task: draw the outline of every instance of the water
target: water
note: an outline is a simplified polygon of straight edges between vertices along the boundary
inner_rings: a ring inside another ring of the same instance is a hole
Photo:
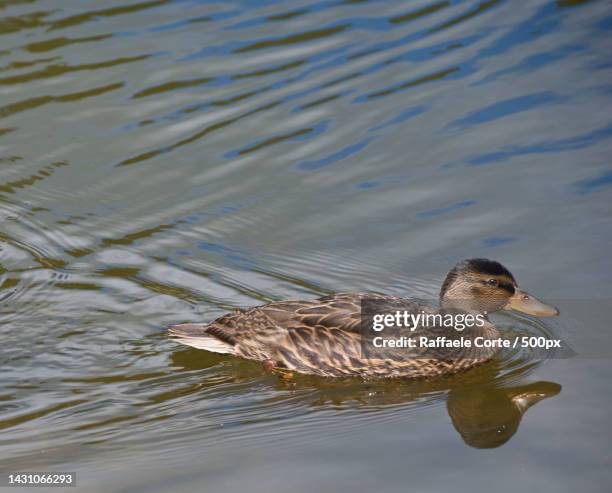
[[[612,96],[610,1],[325,1],[8,1],[0,1],[0,332],[0,470],[77,471],[80,492],[242,491],[479,491],[607,491],[612,483],[609,420],[612,343],[607,322],[595,324],[577,302],[610,299]],[[369,290],[434,299],[445,272],[459,259],[478,255],[502,260],[527,290],[561,307],[562,316],[544,323],[509,315],[495,319],[504,330],[557,335],[603,348],[603,359],[576,348],[577,357],[543,360],[527,352],[507,352],[473,372],[433,382],[336,382],[302,376],[290,384],[265,374],[257,364],[179,346],[166,338],[162,329],[172,323],[209,320],[233,308],[341,291]],[[522,416],[526,395],[537,402]]]

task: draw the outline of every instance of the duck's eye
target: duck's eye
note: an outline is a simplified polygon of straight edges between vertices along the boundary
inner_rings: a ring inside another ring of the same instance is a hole
[[[492,286],[498,286],[498,281],[495,279],[489,279],[488,281],[487,279],[487,284],[491,285]]]

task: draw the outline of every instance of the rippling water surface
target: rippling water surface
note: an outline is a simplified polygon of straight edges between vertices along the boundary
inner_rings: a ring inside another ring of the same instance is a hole
[[[612,483],[609,417],[611,360],[580,357],[544,361],[529,352],[511,351],[467,374],[431,382],[335,382],[301,376],[289,384],[265,374],[257,364],[178,346],[162,333],[169,323],[210,320],[226,311],[280,299],[313,297],[335,291],[370,290],[435,299],[443,275],[459,258],[484,256],[502,260],[525,287],[546,300],[610,299],[612,96],[612,8],[607,0],[240,1],[0,0],[0,465],[2,470],[76,470],[82,491],[144,492],[189,491],[452,491],[607,491]],[[560,302],[563,316],[546,324],[510,315],[496,318],[503,330],[611,342],[606,324],[568,323],[574,313]]]

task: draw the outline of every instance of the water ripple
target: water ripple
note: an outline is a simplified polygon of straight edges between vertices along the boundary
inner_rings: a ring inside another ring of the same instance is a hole
[[[480,404],[487,403],[510,421],[492,424],[498,438],[484,443],[496,447],[516,431],[522,417],[511,413],[508,394],[541,388],[541,396],[556,395],[558,384],[528,381],[552,375],[575,389],[565,403],[576,402],[575,415],[608,405],[600,393],[609,379],[607,367],[578,370],[545,362],[539,353],[512,349],[472,372],[427,382],[332,381],[302,376],[289,383],[265,374],[256,363],[177,346],[162,333],[171,323],[207,321],[233,309],[284,299],[312,298],[338,291],[375,291],[435,300],[446,271],[460,258],[494,255],[508,265],[526,287],[543,296],[577,288],[586,296],[607,292],[609,263],[610,119],[609,5],[603,0],[536,0],[523,5],[497,0],[226,2],[170,0],[59,3],[42,1],[0,3],[0,329],[2,336],[0,388],[3,470],[76,470],[87,492],[104,485],[114,491],[166,489],[169,481],[206,482],[210,489],[228,489],[215,458],[233,456],[232,478],[272,477],[270,466],[304,465],[304,471],[328,471],[322,461],[346,461],[347,470],[361,481],[364,442],[403,474],[418,477],[400,460],[417,442],[424,456],[453,461],[471,474],[473,457],[459,447],[482,445]],[[557,434],[573,444],[583,441],[582,430],[557,408],[560,430],[540,417],[512,442],[521,457],[533,458],[533,443],[546,444]],[[552,335],[554,326],[508,315],[495,318],[505,335]],[[589,439],[593,472],[609,454],[599,435]],[[570,467],[551,485],[558,491],[575,479]]]

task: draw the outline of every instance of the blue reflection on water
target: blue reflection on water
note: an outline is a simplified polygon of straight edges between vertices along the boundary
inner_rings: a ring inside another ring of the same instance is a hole
[[[579,191],[583,193],[587,193],[605,187],[612,185],[612,171],[608,171],[600,177],[589,179],[579,181],[574,184],[578,187]]]
[[[476,204],[478,202],[474,200],[466,200],[450,205],[446,207],[437,208],[424,211],[417,213],[416,216],[421,219],[426,219],[435,217],[443,215],[453,211],[466,208]]]
[[[514,157],[531,154],[539,154],[579,149],[587,147],[604,140],[609,139],[612,135],[612,123],[609,126],[578,136],[565,139],[546,141],[535,144],[511,147],[495,152],[481,154],[473,157],[468,160],[468,164],[472,166],[478,166],[505,161]]]
[[[482,109],[474,111],[464,118],[458,119],[450,123],[448,127],[466,127],[484,123],[499,119],[517,113],[524,112],[543,105],[565,101],[568,99],[558,95],[551,91],[543,91],[536,93],[504,100],[492,104]]]
[[[483,247],[488,248],[496,247],[502,245],[518,241],[518,237],[506,236],[494,236],[483,239],[481,243]]]
[[[373,137],[368,137],[354,144],[347,146],[340,150],[330,155],[318,160],[304,161],[296,165],[297,169],[304,171],[315,171],[324,167],[328,166],[357,153],[366,148],[373,139]]]

